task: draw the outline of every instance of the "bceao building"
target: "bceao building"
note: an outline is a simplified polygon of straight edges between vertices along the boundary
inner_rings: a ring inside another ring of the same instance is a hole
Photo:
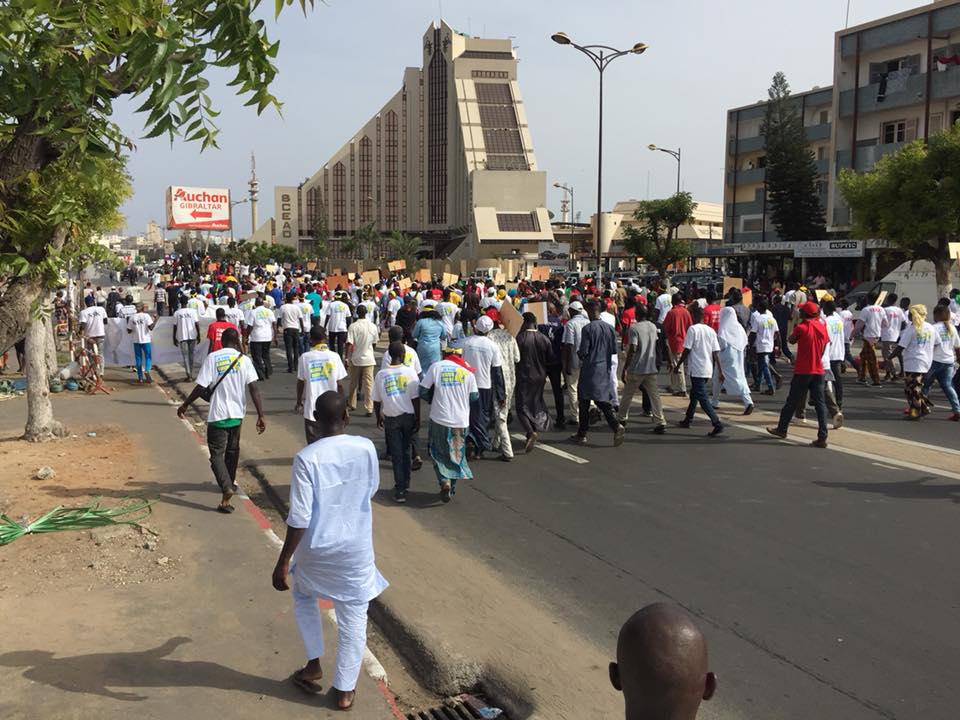
[[[276,242],[299,248],[307,248],[324,217],[332,243],[372,223],[381,234],[397,230],[420,236],[436,256],[457,259],[488,258],[536,251],[538,242],[554,240],[546,204],[546,174],[538,169],[517,75],[517,61],[510,39],[482,39],[461,34],[442,21],[431,25],[422,38],[422,68],[406,67],[401,88],[326,163],[301,185],[275,187],[276,217],[255,234],[255,241],[271,234]]]

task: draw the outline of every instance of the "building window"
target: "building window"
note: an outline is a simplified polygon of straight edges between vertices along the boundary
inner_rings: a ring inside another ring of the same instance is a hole
[[[539,232],[540,228],[538,219],[535,213],[497,213],[498,230],[501,232]]]
[[[741,218],[741,225],[740,232],[761,232],[763,229],[763,216],[745,216]]]
[[[930,115],[929,122],[928,134],[932,135],[937,134],[943,131],[943,115],[940,113]]]
[[[767,161],[766,156],[761,156],[757,158],[757,167],[760,168],[765,168],[767,163]]]
[[[827,193],[827,182],[822,180],[817,180],[815,183],[816,193],[819,195],[823,195]]]
[[[358,202],[360,209],[360,224],[364,225],[372,222],[372,163],[371,140],[365,135],[359,142],[358,164]]]
[[[829,117],[829,110],[821,110],[819,114],[819,124],[826,124],[830,122]]]
[[[333,168],[333,231],[336,233],[346,233],[345,200],[346,189],[345,182],[346,171],[343,162],[337,162]]]
[[[529,170],[529,165],[527,161],[515,108],[509,83],[479,83],[475,86],[487,161],[487,169],[498,170]]]
[[[504,60],[513,60],[513,54],[510,52],[488,51],[466,50],[460,56],[461,58],[470,59],[481,59]]]
[[[826,159],[827,147],[822,145],[817,148],[817,160],[822,161]]]
[[[881,136],[883,144],[888,144],[905,142],[907,134],[907,120],[898,120],[885,123],[882,124]]]
[[[471,77],[475,79],[509,79],[509,74],[505,71],[474,70],[473,70],[471,72]]]
[[[448,90],[447,63],[440,49],[440,29],[435,30],[434,47],[438,48],[431,60],[429,66],[428,167],[428,207],[430,224],[445,224],[447,220],[447,172]]]
[[[384,120],[384,176],[385,196],[384,211],[385,223],[388,228],[393,229],[398,225],[398,144],[397,117],[395,112],[391,110],[386,113]]]

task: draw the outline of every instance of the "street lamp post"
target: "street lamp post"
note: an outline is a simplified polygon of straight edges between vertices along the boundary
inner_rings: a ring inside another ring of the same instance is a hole
[[[650,144],[647,148],[651,151],[659,151],[664,152],[672,156],[677,162],[677,192],[679,195],[681,188],[681,149],[673,150],[659,147],[654,144]]]
[[[641,54],[647,50],[648,46],[640,41],[627,50],[618,50],[612,47],[603,45],[594,45],[582,46],[575,43],[564,32],[557,32],[550,37],[553,41],[561,45],[568,45],[582,52],[593,62],[599,73],[598,116],[598,152],[596,229],[597,233],[596,250],[597,272],[597,290],[602,286],[602,181],[602,159],[603,123],[603,78],[605,69],[614,60],[629,54]]]

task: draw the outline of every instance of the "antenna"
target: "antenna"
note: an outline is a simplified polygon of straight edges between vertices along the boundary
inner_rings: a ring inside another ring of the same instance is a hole
[[[846,13],[845,28],[849,27],[850,8],[851,4],[851,0],[847,0],[846,11]]]

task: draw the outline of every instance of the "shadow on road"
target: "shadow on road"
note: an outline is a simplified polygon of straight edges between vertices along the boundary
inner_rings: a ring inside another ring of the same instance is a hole
[[[917,479],[897,482],[876,483],[864,482],[833,482],[818,480],[812,480],[813,484],[822,487],[832,489],[842,489],[858,492],[866,492],[879,494],[896,499],[907,499],[950,500],[955,503],[960,503],[960,485],[927,484],[928,480],[936,482],[938,478],[931,476],[924,476]]]
[[[104,497],[121,499],[133,497],[142,497],[147,500],[155,499],[161,502],[194,510],[206,511],[215,511],[216,502],[212,499],[209,506],[187,500],[182,497],[186,492],[208,492],[219,500],[220,494],[214,483],[202,484],[132,481],[128,483],[129,489],[108,489],[97,487],[66,487],[62,485],[45,485],[40,489],[51,496],[63,499],[70,499],[80,497]]]
[[[26,668],[21,675],[29,680],[68,692],[101,696],[121,701],[139,702],[151,699],[142,693],[143,688],[199,687],[251,693],[316,707],[321,701],[306,697],[289,683],[248,674],[214,662],[175,660],[166,657],[181,645],[191,642],[190,638],[174,637],[157,647],[143,651],[94,653],[56,658],[53,652],[38,650],[13,651],[0,655],[0,666]],[[329,707],[335,707],[335,700],[328,698],[321,702]],[[113,688],[134,688],[142,692],[119,691]]]

